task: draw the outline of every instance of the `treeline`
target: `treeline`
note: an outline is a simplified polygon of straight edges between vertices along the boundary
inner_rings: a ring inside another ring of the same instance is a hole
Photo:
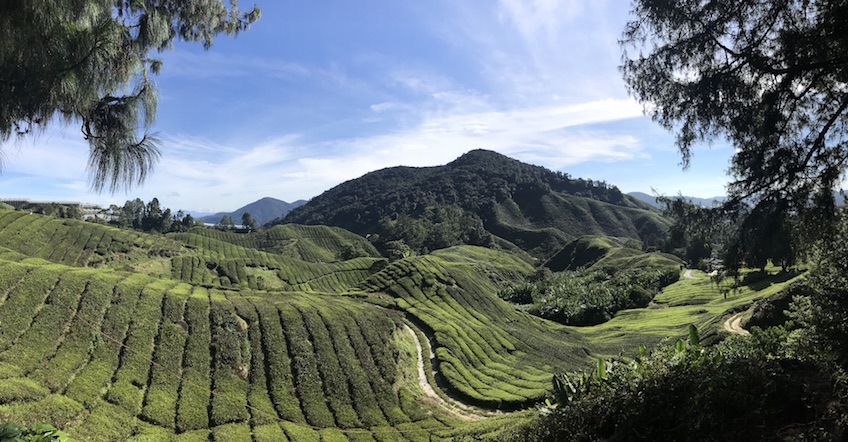
[[[622,270],[607,268],[600,270],[589,270],[583,269],[553,273],[544,273],[534,281],[525,282],[499,290],[498,296],[509,302],[524,305],[529,313],[564,324],[581,326],[601,324],[612,318],[616,312],[625,309],[646,307],[661,289],[679,280],[679,270],[676,266],[659,270],[636,269]]]
[[[127,201],[122,207],[111,205],[107,213],[109,219],[108,223],[121,228],[130,228],[145,232],[155,232],[162,233],[187,231],[192,227],[203,224],[194,219],[190,214],[186,214],[181,210],[173,214],[170,208],[162,208],[158,199],[154,197],[151,201],[146,204],[139,198]]]
[[[825,207],[804,215],[791,211],[785,201],[764,202],[753,208],[741,203],[738,209],[740,215],[731,219],[723,218],[720,209],[700,207],[680,198],[660,198],[666,216],[674,221],[669,230],[667,237],[660,247],[664,251],[677,255],[688,262],[693,267],[698,267],[704,270],[715,268],[726,269],[730,274],[737,275],[739,270],[746,267],[764,270],[770,262],[786,271],[802,258],[805,243],[812,243],[814,236],[819,234],[832,235],[825,226],[824,213],[835,212],[835,207]]]
[[[417,218],[403,213],[392,217],[387,216],[380,219],[376,233],[367,237],[383,255],[393,259],[398,259],[406,257],[413,253],[418,254],[425,254],[435,250],[463,244],[490,247],[494,246],[494,237],[484,228],[482,220],[477,216],[456,206],[429,207]]]
[[[48,216],[52,216],[57,218],[74,219],[81,219],[82,213],[79,206],[75,204],[66,204],[54,202],[50,202],[48,203],[32,203],[21,206],[19,210],[27,211]]]

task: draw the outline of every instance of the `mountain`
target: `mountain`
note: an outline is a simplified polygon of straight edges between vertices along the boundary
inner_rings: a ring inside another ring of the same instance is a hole
[[[235,224],[240,224],[244,213],[248,212],[260,226],[269,222],[277,218],[283,217],[293,209],[307,203],[303,199],[290,203],[270,197],[266,197],[242,207],[233,212],[221,212],[211,215],[200,217],[201,221],[214,224],[219,222],[223,216],[229,215]]]
[[[621,193],[618,188],[602,181],[585,180],[519,161],[491,151],[473,150],[445,166],[425,167],[394,167],[376,171],[338,185],[288,214],[283,221],[287,223],[332,225],[363,235],[378,233],[381,241],[402,239],[410,248],[425,251],[460,244],[482,245],[494,248],[519,248],[540,259],[548,258],[570,241],[584,235],[606,235],[651,240],[662,237],[669,224],[655,208],[635,198]]]
[[[711,206],[716,202],[721,203],[728,198],[725,196],[717,196],[710,198],[703,198],[688,196],[683,196],[684,199],[694,204],[707,207]],[[640,192],[629,192],[627,195],[631,196],[652,206],[657,208],[661,208],[660,204],[657,203],[655,196]]]

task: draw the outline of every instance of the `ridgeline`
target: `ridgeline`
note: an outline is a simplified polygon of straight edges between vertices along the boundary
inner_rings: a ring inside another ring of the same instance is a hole
[[[645,203],[622,193],[616,187],[601,181],[584,180],[512,159],[492,151],[473,150],[444,166],[419,168],[395,167],[376,171],[338,185],[290,212],[281,222],[289,223],[338,226],[361,235],[377,234],[383,243],[400,240],[415,251],[423,252],[461,244],[477,245],[508,250],[521,249],[538,259],[547,259],[572,240],[585,235],[615,236],[633,238],[651,244],[663,237],[669,225],[656,209]]]

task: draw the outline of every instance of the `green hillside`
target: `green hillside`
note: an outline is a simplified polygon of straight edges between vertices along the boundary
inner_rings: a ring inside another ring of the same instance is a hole
[[[586,353],[565,327],[546,322],[519,311],[497,298],[497,284],[523,277],[532,270],[525,262],[511,256],[485,249],[466,246],[443,250],[429,256],[412,258],[394,263],[360,285],[369,293],[390,294],[396,306],[407,312],[432,335],[441,374],[456,392],[471,403],[493,408],[516,408],[540,400],[549,388],[552,372],[581,368],[587,363]]]
[[[331,262],[358,257],[380,257],[379,253],[372,244],[362,237],[340,228],[323,226],[309,226],[289,224],[275,226],[269,229],[245,234],[208,229],[198,229],[192,233],[217,240],[241,246],[311,262]],[[184,233],[173,234],[183,242],[187,242],[188,234]]]
[[[555,272],[566,270],[576,270],[580,268],[599,268],[610,267],[620,269],[642,268],[647,269],[658,269],[670,267],[677,267],[683,264],[682,260],[673,255],[657,252],[645,253],[638,248],[639,244],[633,244],[625,238],[589,236],[584,236],[568,244],[545,262],[543,266]]]
[[[600,356],[634,353],[640,344],[651,345],[666,337],[682,337],[693,322],[707,335],[719,336],[724,319],[786,285],[788,280],[763,280],[727,300],[701,275],[675,283],[658,296],[651,308],[619,312],[611,321],[596,327],[568,327],[531,316],[497,297],[498,288],[532,274],[534,269],[516,255],[479,247],[461,246],[391,262],[372,256],[338,260],[346,244],[368,244],[362,239],[338,229],[284,226],[265,232],[238,235],[205,228],[179,234],[151,235],[95,224],[9,211],[0,215],[0,421],[49,421],[80,440],[307,440],[394,441],[449,440],[463,436],[492,438],[532,417],[531,411],[495,415],[491,412],[525,408],[545,398],[554,373],[587,368]],[[420,343],[424,360],[432,347],[436,358],[423,369],[442,404],[419,387],[416,342]],[[303,246],[300,259],[284,253],[294,240]]]
[[[401,239],[415,250],[432,250],[460,244],[494,247],[500,237],[540,259],[546,259],[569,242],[583,235],[621,236],[655,242],[664,235],[669,223],[654,208],[621,192],[615,187],[604,182],[571,178],[567,175],[517,161],[491,151],[475,150],[444,166],[420,168],[396,167],[369,173],[360,178],[340,184],[292,211],[283,220],[288,223],[335,225],[362,235],[377,233],[384,240]]]

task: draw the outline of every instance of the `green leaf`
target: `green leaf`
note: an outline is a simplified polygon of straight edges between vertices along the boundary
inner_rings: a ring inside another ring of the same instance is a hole
[[[606,365],[605,360],[601,359],[598,359],[597,365],[597,369],[596,373],[598,381],[602,381],[606,379]]]
[[[0,424],[0,440],[6,440],[18,438],[22,434],[22,429],[14,423],[10,422]]]
[[[694,325],[690,324],[689,327],[689,345],[694,348],[700,347],[700,341],[699,334],[697,329]]]

